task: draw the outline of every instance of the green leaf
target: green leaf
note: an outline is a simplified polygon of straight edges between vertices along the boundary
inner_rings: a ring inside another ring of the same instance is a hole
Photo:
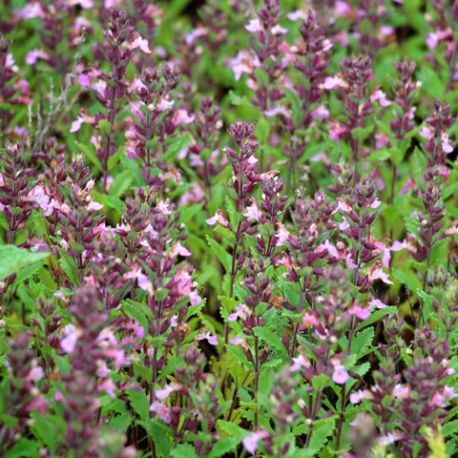
[[[112,208],[116,210],[120,213],[123,213],[124,205],[123,201],[120,198],[113,195],[105,195],[95,191],[93,191],[92,194],[95,200],[100,203],[104,205],[106,207]]]
[[[39,456],[38,452],[39,446],[36,442],[25,438],[21,438],[12,448],[8,450],[4,456],[6,458],[35,458]]]
[[[126,170],[116,176],[110,188],[109,192],[111,196],[117,197],[121,197],[129,188],[131,184],[133,179],[130,171]]]
[[[365,320],[358,325],[357,329],[359,330],[371,325],[380,320],[386,316],[390,314],[393,314],[397,312],[397,307],[393,306],[389,306],[382,309],[379,309],[373,312],[370,317]]]
[[[255,335],[265,342],[270,346],[274,348],[284,355],[283,356],[287,358],[288,354],[286,349],[282,341],[279,336],[269,329],[265,327],[255,327],[253,330]]]
[[[182,444],[177,447],[171,452],[171,456],[174,458],[197,458],[197,455],[195,449],[189,444]]]
[[[422,285],[416,274],[409,270],[403,271],[396,269],[392,269],[392,273],[395,278],[401,283],[407,286],[411,291],[415,293],[417,289],[421,289]]]
[[[352,354],[356,354],[358,360],[367,354],[367,350],[371,347],[372,343],[375,333],[373,327],[369,327],[364,330],[357,333],[353,339],[352,348]]]
[[[314,422],[312,435],[309,446],[306,451],[305,456],[309,457],[313,457],[317,456],[320,451],[326,444],[328,438],[333,434],[335,422],[335,419],[331,417],[323,420],[319,420]]]
[[[216,458],[225,456],[237,446],[242,440],[237,438],[232,437],[228,437],[218,441],[213,447],[209,453],[208,458]]]
[[[78,279],[78,269],[77,264],[75,259],[70,256],[67,252],[62,249],[59,249],[59,253],[61,257],[59,261],[60,266],[67,276],[73,286],[77,286],[79,282]]]
[[[220,261],[224,268],[226,272],[230,272],[231,270],[232,258],[230,254],[217,242],[213,239],[207,235],[207,242],[216,258]]]
[[[59,416],[48,414],[44,416],[39,415],[36,411],[32,413],[33,422],[31,429],[35,436],[54,453],[57,449],[58,445],[63,441],[66,427],[64,422]]]
[[[369,137],[375,126],[371,125],[370,126],[364,127],[358,127],[353,129],[352,132],[352,136],[354,139],[362,142]]]
[[[137,415],[143,420],[149,418],[149,408],[150,406],[148,398],[144,391],[136,391],[133,389],[128,389],[126,392],[132,408]]]
[[[223,420],[218,420],[216,424],[216,428],[220,436],[223,438],[229,437],[238,439],[239,441],[243,440],[248,433],[237,425],[231,422]]]
[[[170,456],[170,450],[173,444],[172,437],[172,433],[170,429],[164,423],[157,419],[147,419],[138,423],[143,426],[156,447],[156,451],[158,455],[165,458]]]
[[[41,262],[49,256],[49,253],[33,252],[19,248],[13,245],[4,245],[0,247],[0,281],[12,275],[17,273],[22,269],[28,266],[32,263]]]

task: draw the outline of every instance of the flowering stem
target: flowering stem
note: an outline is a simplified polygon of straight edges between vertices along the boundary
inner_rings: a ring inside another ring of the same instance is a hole
[[[260,366],[259,353],[259,344],[258,337],[255,336],[254,340],[255,344],[255,365],[254,370],[255,374],[254,387],[254,399],[255,403],[254,424],[254,431],[257,431],[259,422],[258,415],[258,401],[259,379]]]

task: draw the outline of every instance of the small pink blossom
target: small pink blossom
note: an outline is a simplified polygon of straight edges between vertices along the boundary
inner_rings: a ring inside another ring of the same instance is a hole
[[[310,362],[303,354],[299,354],[297,357],[293,357],[292,359],[293,363],[289,369],[290,372],[297,372],[301,370],[303,368],[308,368],[311,366]]]
[[[160,400],[162,401],[166,399],[170,396],[170,394],[180,389],[182,385],[175,383],[171,383],[173,384],[167,385],[162,389],[155,392],[155,397]]]
[[[319,106],[319,107],[312,111],[311,116],[313,120],[321,120],[328,119],[330,114],[329,110],[325,107],[322,105]]]
[[[404,399],[408,398],[410,395],[410,388],[407,386],[400,384],[396,384],[393,390],[393,396],[401,400]]]
[[[383,309],[387,307],[387,304],[383,303],[380,299],[374,298],[372,298],[368,305],[370,309],[376,308],[379,309]]]
[[[254,201],[250,206],[247,207],[245,212],[244,214],[250,222],[258,221],[258,222],[262,219],[262,214],[257,205]]]
[[[348,311],[349,315],[355,316],[362,321],[367,319],[371,314],[369,309],[365,308],[363,308],[359,305],[358,304],[354,304]]]
[[[245,27],[246,30],[251,33],[257,33],[263,31],[263,28],[260,21],[256,18],[257,19],[252,19]]]
[[[227,318],[228,321],[233,322],[240,318],[240,319],[245,320],[248,316],[250,312],[249,308],[244,304],[240,304],[236,309],[235,312],[231,313]]]
[[[276,234],[277,241],[276,244],[277,248],[279,246],[286,245],[289,239],[290,235],[290,234],[286,228],[285,225],[279,222],[277,225],[278,227]]]
[[[29,65],[33,65],[40,59],[45,61],[49,60],[49,55],[45,52],[41,50],[31,50],[27,55],[25,59],[25,63]]]
[[[295,21],[301,19],[301,20],[305,20],[307,19],[307,15],[305,11],[299,10],[297,10],[287,14],[287,18],[291,21]]]
[[[171,253],[172,258],[173,257],[180,256],[187,257],[191,256],[192,253],[185,247],[179,242],[176,242],[173,246]]]
[[[75,349],[78,338],[82,335],[82,331],[78,329],[73,325],[67,325],[64,329],[64,338],[61,340],[60,345],[63,351],[68,354],[73,353],[74,349]]]
[[[320,323],[316,316],[312,313],[305,313],[302,319],[302,323],[301,323],[303,328],[314,327],[320,326],[319,325]]]
[[[228,222],[221,210],[217,210],[214,216],[207,219],[206,222],[211,226],[218,224],[222,225],[224,227],[228,227]]]
[[[373,282],[378,279],[385,283],[386,284],[393,284],[390,280],[387,274],[380,268],[375,268],[368,276],[369,282]]]
[[[164,403],[156,401],[153,401],[153,402],[150,407],[150,411],[154,413],[156,416],[167,424],[171,422],[172,418],[171,417],[170,408],[165,405]]]
[[[189,115],[187,111],[183,109],[180,109],[175,112],[173,119],[173,123],[176,125],[186,124],[190,124],[195,121],[195,116],[193,115]]]
[[[379,102],[380,106],[384,108],[390,106],[392,102],[388,99],[386,95],[382,90],[378,89],[371,95],[370,100],[373,103],[377,101]]]
[[[353,404],[357,404],[366,399],[372,399],[372,393],[368,390],[359,390],[352,393],[351,392],[350,398],[350,402]]]
[[[256,453],[258,442],[269,437],[269,433],[268,432],[264,430],[260,430],[252,433],[247,436],[243,439],[243,445],[247,452],[254,454]]]
[[[433,137],[433,132],[431,128],[427,126],[423,126],[420,131],[420,136],[428,140],[431,140]]]
[[[323,88],[326,90],[331,90],[337,88],[347,88],[348,84],[341,77],[337,76],[332,76],[330,77],[326,77],[323,84]]]
[[[336,363],[334,366],[334,371],[332,377],[333,380],[336,384],[343,385],[349,380],[349,375],[345,368],[340,363]]]
[[[197,340],[207,340],[208,343],[213,346],[217,346],[218,345],[218,341],[217,337],[213,335],[212,335],[209,331],[204,334],[199,335],[197,338]]]
[[[124,275],[124,279],[136,279],[138,283],[138,286],[143,290],[147,292],[152,296],[153,294],[153,288],[152,284],[148,278],[139,267],[138,269],[131,271]]]
[[[134,50],[132,49],[140,49],[143,53],[147,54],[150,54],[151,52],[149,45],[147,40],[143,38],[139,35],[134,40],[131,44],[130,43],[129,49]]]
[[[443,151],[447,154],[449,154],[453,152],[453,147],[450,143],[447,133],[443,133],[441,137]]]

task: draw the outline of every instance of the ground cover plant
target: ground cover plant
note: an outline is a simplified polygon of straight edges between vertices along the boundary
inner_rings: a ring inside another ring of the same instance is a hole
[[[2,0],[0,18],[0,457],[285,457],[442,457],[458,455],[458,249],[458,172],[456,143],[458,100],[458,2],[443,0],[191,0]]]

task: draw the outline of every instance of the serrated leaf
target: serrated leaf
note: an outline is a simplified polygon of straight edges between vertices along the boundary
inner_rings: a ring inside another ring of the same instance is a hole
[[[269,345],[269,346],[274,348],[280,352],[284,357],[288,358],[288,353],[280,337],[273,332],[269,329],[265,327],[255,327],[253,330],[254,334]]]
[[[214,445],[209,454],[207,458],[214,458],[223,457],[235,448],[242,440],[237,438],[232,437],[228,437],[220,440]]]
[[[189,444],[182,444],[177,447],[171,452],[171,456],[174,458],[197,458],[197,455],[195,449]]]
[[[207,235],[207,242],[215,256],[220,261],[224,268],[226,272],[230,272],[231,270],[232,257],[220,244],[213,239]]]
[[[149,418],[149,410],[150,406],[148,398],[144,391],[136,391],[133,389],[128,389],[126,392],[131,406],[135,413],[143,420]]]
[[[155,419],[148,419],[144,421],[137,422],[144,427],[148,435],[154,443],[156,450],[157,455],[165,458],[170,456],[170,450],[173,444],[172,437],[172,433],[170,429],[164,423],[159,420]]]
[[[392,269],[392,273],[394,277],[401,283],[407,286],[411,291],[415,293],[417,289],[421,289],[422,285],[416,274],[409,270],[403,271],[396,269]]]
[[[397,312],[397,307],[393,306],[389,306],[382,309],[374,310],[376,311],[372,312],[371,316],[359,324],[357,327],[358,330],[365,328],[371,325],[380,320],[386,316],[392,313],[394,313],[393,314]]]
[[[335,422],[335,418],[328,418],[328,419],[316,421],[313,426],[313,430],[309,446],[306,450],[305,456],[310,457],[314,457],[318,455],[318,454],[326,444],[329,437],[333,434]]]
[[[23,458],[25,457],[30,458],[34,458],[39,456],[38,452],[39,450],[38,444],[34,441],[24,438],[20,438],[13,447],[6,452],[4,456],[6,458]]]
[[[352,348],[351,352],[357,356],[357,359],[359,359],[367,354],[367,350],[371,347],[375,334],[374,327],[369,327],[361,331],[356,333],[353,339]]]
[[[13,245],[4,245],[0,247],[0,281],[12,275],[17,273],[26,267],[33,263],[42,262],[49,256],[49,253],[31,252],[25,249],[19,248]]]

